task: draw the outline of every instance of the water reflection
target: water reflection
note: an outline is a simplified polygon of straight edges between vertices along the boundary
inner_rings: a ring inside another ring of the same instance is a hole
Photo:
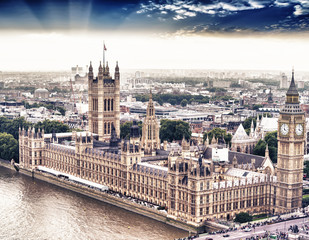
[[[124,239],[128,240],[147,239],[157,240],[166,239],[172,239],[187,236],[186,232],[180,230],[164,224],[124,210],[78,194],[41,181],[32,179],[10,170],[0,167],[0,239],[89,239]]]

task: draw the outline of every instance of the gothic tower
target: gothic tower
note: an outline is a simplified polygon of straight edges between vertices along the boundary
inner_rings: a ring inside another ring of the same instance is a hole
[[[299,103],[299,95],[294,82],[294,71],[293,69],[291,83],[286,95],[286,101],[284,106],[280,113],[278,124],[278,151],[277,174],[277,182],[278,182],[276,194],[277,195],[276,202],[276,211],[279,213],[290,212],[302,206],[302,196],[303,174],[304,149],[305,137],[304,131],[305,129],[305,114],[301,109]]]
[[[155,155],[156,153],[156,149],[160,148],[159,129],[159,125],[156,118],[155,114],[155,110],[152,99],[152,94],[150,91],[149,104],[148,102],[146,117],[144,121],[142,132],[142,146],[144,149],[144,153],[147,154]]]
[[[120,122],[119,118],[120,110],[120,75],[119,71],[118,62],[117,62],[115,70],[115,77],[114,79],[110,76],[108,63],[102,67],[101,62],[98,71],[98,76],[94,78],[92,65],[90,61],[88,77],[88,116],[89,132],[95,133],[99,135],[99,141],[108,141],[111,137],[112,129],[115,128],[116,133],[119,138],[120,134]]]

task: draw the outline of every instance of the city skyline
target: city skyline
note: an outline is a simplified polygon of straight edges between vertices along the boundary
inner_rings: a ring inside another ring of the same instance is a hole
[[[309,3],[299,0],[288,1],[280,0],[272,0],[256,1],[251,0],[233,1],[187,1],[178,0],[174,1],[106,1],[102,2],[92,1],[18,1],[19,4],[8,2],[0,2],[0,34],[2,41],[0,48],[1,54],[0,58],[2,71],[10,71],[19,70],[24,71],[67,70],[74,65],[86,66],[92,61],[96,69],[102,57],[103,45],[105,39],[107,49],[106,58],[113,68],[117,59],[121,68],[132,69],[219,69],[270,70],[289,71],[294,65],[296,70],[303,71],[307,69],[305,56],[309,53],[308,33],[309,25]]]

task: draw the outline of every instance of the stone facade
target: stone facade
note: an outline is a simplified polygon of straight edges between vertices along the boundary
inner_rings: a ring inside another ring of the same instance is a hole
[[[291,84],[287,92],[285,105],[283,109],[281,110],[278,122],[278,162],[277,166],[278,186],[278,190],[276,206],[277,206],[276,211],[280,213],[285,212],[289,212],[302,206],[303,169],[304,161],[305,134],[306,124],[305,114],[301,109],[299,103],[299,95],[294,82],[294,73],[293,71]]]
[[[253,120],[251,124],[250,135],[248,136],[244,129],[242,124],[240,124],[233,137],[231,141],[231,150],[234,151],[245,153],[249,153],[252,154],[253,152],[253,150],[258,140],[255,135]]]
[[[115,68],[115,75],[114,80],[110,75],[108,64],[102,67],[101,62],[98,71],[98,75],[95,79],[93,73],[93,68],[91,62],[90,64],[88,76],[88,111],[89,131],[98,134],[100,141],[106,141],[110,140],[112,129],[115,128],[117,136],[120,136],[120,121],[119,117],[120,111],[120,74],[118,65],[118,61]]]
[[[142,136],[142,146],[145,155],[156,155],[156,150],[160,148],[159,127],[155,114],[155,110],[154,105],[152,99],[152,93],[150,93],[150,95],[145,119],[143,123]]]
[[[78,177],[97,183],[108,186],[111,190],[145,201],[162,206],[167,207],[169,216],[196,226],[203,224],[205,220],[218,218],[231,219],[238,213],[242,211],[247,211],[253,214],[273,212],[276,190],[276,177],[271,174],[261,173],[258,167],[252,167],[238,168],[237,160],[221,162],[219,158],[214,161],[204,153],[212,149],[201,145],[199,150],[191,150],[189,143],[183,140],[181,152],[170,152],[167,167],[142,160],[142,148],[139,135],[134,133],[133,129],[129,140],[122,141],[118,153],[108,152],[94,146],[94,135],[87,133],[71,133],[72,146],[65,144],[57,134],[51,139],[41,132],[20,130],[19,140],[20,144],[20,166],[29,169],[34,169],[38,166],[44,166],[51,169]]]
[[[294,91],[287,92],[287,101],[285,109],[281,113],[278,127],[280,131],[283,123],[288,124],[290,131],[285,135],[278,134],[278,166],[276,171],[270,159],[267,150],[265,157],[230,151],[222,145],[213,142],[210,147],[207,140],[205,145],[190,146],[190,143],[183,139],[181,149],[168,152],[162,149],[156,149],[162,155],[152,156],[144,156],[145,143],[141,139],[138,126],[134,123],[130,130],[130,139],[118,142],[116,136],[119,117],[116,110],[119,106],[108,104],[108,100],[114,99],[114,104],[120,104],[115,99],[116,83],[119,79],[119,70],[116,66],[115,80],[111,79],[105,71],[105,80],[101,66],[97,80],[89,79],[90,116],[93,133],[72,133],[46,134],[42,131],[19,129],[19,145],[20,167],[32,170],[36,170],[38,166],[44,166],[57,171],[104,185],[113,191],[145,201],[162,206],[167,208],[168,216],[195,226],[200,226],[210,219],[232,219],[237,213],[245,211],[254,214],[281,212],[290,211],[301,206],[304,135],[299,134],[299,125],[304,126],[304,113],[299,109],[298,96]],[[112,137],[110,143],[104,142],[109,135],[102,126],[112,118],[104,114],[111,114],[116,119],[110,120],[115,126],[111,132]],[[149,101],[146,120],[151,119],[146,125],[155,126],[154,108]],[[89,67],[89,75],[91,76],[92,66]],[[149,130],[143,130],[144,136]],[[151,135],[149,139],[154,140]]]

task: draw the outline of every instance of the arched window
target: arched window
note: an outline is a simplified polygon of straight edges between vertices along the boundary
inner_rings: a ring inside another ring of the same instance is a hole
[[[104,134],[106,134],[106,130],[107,128],[106,123],[104,123]]]
[[[107,103],[106,102],[107,100],[105,98],[104,103],[104,111],[108,110],[107,109]]]
[[[110,99],[108,99],[108,111],[110,111]]]
[[[113,108],[114,103],[113,105],[114,102],[112,98],[111,101],[111,111],[115,110]]]
[[[110,123],[108,123],[108,134],[110,134]]]

